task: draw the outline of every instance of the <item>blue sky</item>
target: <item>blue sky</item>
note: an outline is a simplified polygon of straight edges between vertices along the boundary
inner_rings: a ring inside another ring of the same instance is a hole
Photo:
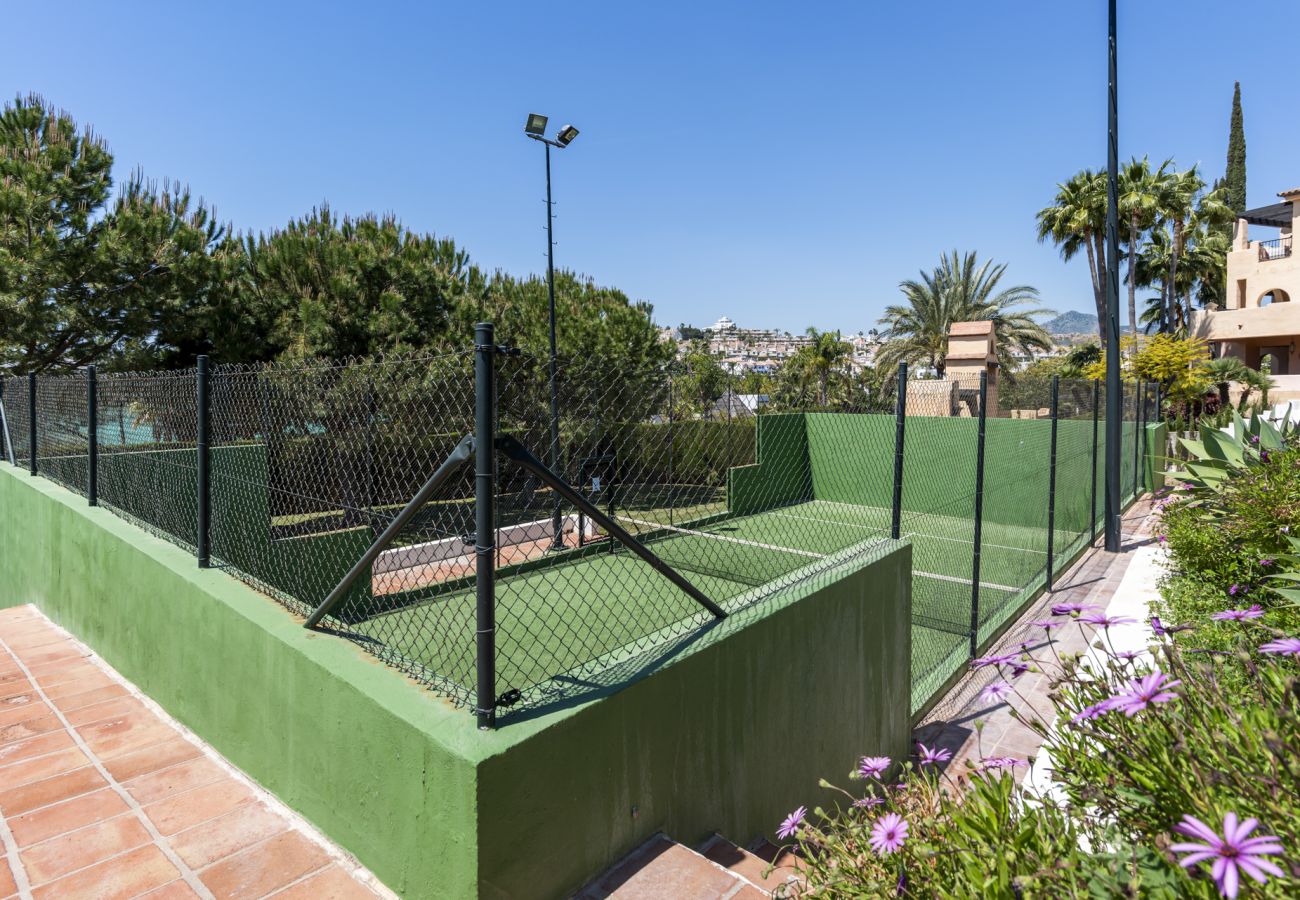
[[[1105,1],[1077,0],[900,3],[748,2],[245,3],[8,3],[0,91],[41,93],[108,138],[119,169],[184,180],[239,229],[271,229],[325,201],[341,212],[392,211],[409,227],[452,236],[484,267],[520,273],[545,270],[542,149],[521,135],[530,110],[579,126],[583,134],[555,159],[557,261],[654,304],[658,322],[707,324],[724,313],[745,325],[866,330],[898,295],[897,284],[954,246],[1009,263],[1008,279],[1038,286],[1046,306],[1091,311],[1088,271],[1035,241],[1033,213],[1050,201],[1056,183],[1082,167],[1105,165]],[[1223,170],[1233,80],[1243,85],[1251,205],[1273,202],[1278,189],[1300,186],[1300,127],[1282,37],[1300,31],[1300,3],[1273,4],[1260,16],[1205,1],[1121,0],[1121,153],[1200,162],[1211,178]]]

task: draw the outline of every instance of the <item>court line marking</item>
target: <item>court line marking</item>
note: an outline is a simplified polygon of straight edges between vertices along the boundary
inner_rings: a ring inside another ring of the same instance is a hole
[[[839,526],[859,528],[872,531],[883,531],[883,526],[877,526],[796,515],[796,514],[772,511],[771,515],[806,521]],[[919,537],[942,541],[957,542],[973,545],[974,541],[929,534],[921,532],[908,531],[906,537]],[[982,542],[982,547],[987,547],[1043,555],[1047,555],[1045,550]]]
[[[990,543],[981,541],[981,546],[1027,553],[1032,553],[1042,555],[1047,555],[1045,550],[1041,550]],[[965,539],[938,536],[917,532],[907,532],[908,536],[924,537],[936,540],[962,543],[974,546],[974,541]]]
[[[873,531],[884,531],[884,526],[880,526],[858,523],[847,522],[804,516],[776,511],[770,511],[771,515],[825,524],[838,525],[850,527],[860,528]],[[761,512],[755,515],[764,515]]]
[[[913,576],[926,577],[951,582],[968,585],[973,584],[971,580],[958,577],[926,572],[917,570],[913,570]],[[1005,591],[1013,593],[1019,592],[1021,588],[994,583],[981,581],[979,583],[980,587]]]
[[[944,519],[964,525],[970,525],[971,519],[961,516],[940,514],[940,512],[920,512],[913,510],[904,510],[904,521],[911,519]],[[829,506],[844,506],[851,510],[878,510],[888,517],[892,515],[892,511],[882,506],[859,506],[855,503],[842,503],[833,499],[811,499],[805,503],[825,503]],[[1023,531],[1038,531],[1030,525],[1012,525],[997,523],[984,523],[998,525],[1003,528],[1017,528]],[[964,539],[957,537],[940,537],[941,541],[958,541]],[[923,532],[909,532],[915,535],[923,535],[927,537],[939,537],[936,535],[927,535]],[[1044,550],[1026,550],[1026,553],[1044,553]],[[1005,546],[1009,550],[1024,550],[1016,546]],[[998,546],[993,543],[984,546]],[[969,545],[973,541],[966,541]]]
[[[795,554],[815,559],[825,559],[827,555],[771,544],[690,529],[622,516],[617,516],[618,520],[632,523],[642,526],[646,526],[659,530],[665,530],[674,532],[760,548],[768,550]]]

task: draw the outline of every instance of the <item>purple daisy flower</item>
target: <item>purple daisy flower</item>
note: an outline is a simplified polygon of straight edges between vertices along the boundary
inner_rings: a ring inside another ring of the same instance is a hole
[[[1051,620],[1042,620],[1032,622],[1031,624],[1048,632],[1049,632],[1053,629],[1060,627],[1063,623]]]
[[[859,765],[858,772],[861,777],[865,778],[872,777],[879,778],[891,766],[891,759],[888,757],[863,757]]]
[[[1109,709],[1122,710],[1126,716],[1132,717],[1152,704],[1168,702],[1178,698],[1170,689],[1181,684],[1181,680],[1170,680],[1164,673],[1156,672],[1131,681],[1126,693],[1117,694],[1107,702]]]
[[[1259,825],[1257,818],[1249,818],[1239,823],[1236,814],[1229,812],[1224,817],[1224,834],[1222,838],[1203,822],[1191,815],[1184,815],[1182,822],[1174,829],[1180,834],[1199,839],[1204,843],[1180,843],[1171,845],[1170,849],[1177,853],[1188,854],[1179,861],[1182,867],[1190,868],[1204,861],[1213,860],[1211,873],[1222,896],[1236,898],[1239,888],[1239,871],[1244,872],[1258,883],[1265,884],[1268,875],[1286,877],[1281,869],[1265,857],[1282,853],[1283,849],[1275,836],[1248,837]]]
[[[1102,612],[1089,612],[1079,617],[1078,621],[1105,629],[1114,626],[1136,624],[1137,620],[1133,617],[1123,616],[1110,616]]]
[[[952,757],[952,750],[940,747],[931,749],[920,743],[918,743],[920,765],[933,765],[949,761]]]
[[[993,757],[982,760],[982,768],[986,770],[990,770],[1013,769],[1017,767],[1025,766],[1027,763],[1023,760],[1011,757]]]
[[[1248,587],[1235,583],[1230,587],[1228,592],[1230,596],[1235,596],[1239,593],[1244,593]]]
[[[1129,650],[1125,651],[1116,652],[1115,657],[1119,659],[1131,661],[1141,655],[1141,651]]]
[[[1280,655],[1293,655],[1300,659],[1300,638],[1288,637],[1273,640],[1260,646],[1259,651],[1266,653]]]
[[[1167,537],[1163,534],[1157,535],[1159,544],[1167,544]]]
[[[1062,616],[1080,613],[1098,609],[1099,607],[1089,604],[1084,604],[1076,602],[1056,604],[1051,607],[1051,613],[1055,616]]]
[[[869,842],[873,849],[881,856],[887,856],[900,849],[906,841],[909,831],[909,826],[906,820],[896,813],[890,813],[881,817],[872,827]]]
[[[807,812],[806,807],[800,806],[790,814],[786,818],[781,824],[777,831],[777,837],[782,840],[788,839],[796,835],[799,828],[802,824]]]
[[[873,796],[868,796],[854,801],[853,806],[856,808],[871,808],[885,804],[884,798]]]
[[[1095,719],[1099,717],[1110,710],[1112,705],[1111,700],[1103,701],[1086,707],[1075,715],[1071,720],[1072,724],[1077,725],[1083,722]]]
[[[1259,565],[1262,567],[1270,567],[1274,564],[1274,560],[1271,558],[1263,558],[1259,560]]]
[[[1261,462],[1267,463],[1270,459],[1270,455],[1269,450],[1265,449],[1260,451]]]
[[[1230,609],[1219,612],[1213,614],[1211,618],[1220,621],[1242,621],[1261,618],[1264,614],[1264,612],[1259,604],[1254,604],[1246,609]]]
[[[1184,631],[1192,630],[1193,626],[1189,625],[1164,625],[1158,616],[1152,616],[1150,621],[1153,632],[1158,636],[1169,636]]]
[[[970,665],[972,669],[979,669],[987,667],[1016,664],[1019,658],[1017,654],[1004,654],[1002,655],[995,655],[978,658],[971,661]]]
[[[985,687],[981,692],[979,696],[980,700],[984,702],[1001,702],[1012,693],[1013,689],[1010,683],[1004,680],[1000,680],[992,683]]]

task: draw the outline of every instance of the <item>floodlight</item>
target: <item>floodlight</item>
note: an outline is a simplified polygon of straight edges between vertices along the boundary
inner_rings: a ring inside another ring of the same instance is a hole
[[[579,135],[579,130],[571,125],[565,125],[558,134],[556,139],[558,144],[562,147],[566,146]]]
[[[544,134],[548,121],[548,117],[540,114],[529,114],[524,130],[526,134],[539,136]]]

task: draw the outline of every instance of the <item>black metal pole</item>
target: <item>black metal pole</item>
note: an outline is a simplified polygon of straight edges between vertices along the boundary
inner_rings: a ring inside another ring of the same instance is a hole
[[[1116,0],[1108,0],[1108,79],[1107,206],[1105,225],[1106,376],[1107,396],[1106,461],[1105,550],[1117,553],[1120,549],[1121,483],[1121,425],[1122,403],[1120,378],[1118,266],[1118,154],[1117,131],[1117,25]]]
[[[4,458],[11,466],[16,466],[16,454],[6,408],[3,401],[4,393],[4,384],[7,379],[0,378],[0,446],[4,452]]]
[[[88,425],[87,429],[88,447],[87,491],[88,505],[97,506],[98,444],[97,376],[96,365],[88,365],[87,370],[87,411]]]
[[[549,329],[549,369],[551,422],[550,427],[550,467],[557,473],[561,471],[558,385],[557,376],[557,337],[555,291],[553,259],[553,211],[551,177],[550,144],[543,141],[545,149],[547,200],[547,273]],[[552,513],[553,541],[552,548],[558,550],[564,547],[561,500],[557,495],[554,500]]]
[[[982,531],[982,517],[985,459],[987,387],[987,371],[981,371],[979,383],[979,399],[974,518],[970,639],[970,655],[974,659],[978,648],[979,603]]]
[[[476,712],[478,728],[487,730],[494,727],[496,698],[495,633],[495,497],[496,493],[494,437],[495,359],[494,327],[492,323],[478,323],[475,328],[475,526],[476,578]]]
[[[906,362],[900,362],[897,379],[895,454],[892,506],[891,537],[896,540],[901,537],[901,510],[904,472],[904,454],[906,407],[906,391],[908,368]]]
[[[1051,381],[1051,415],[1048,518],[1046,575],[1045,587],[1049,591],[1053,590],[1055,535],[1055,508],[1057,473],[1059,405],[1059,376],[1053,375]]]
[[[208,357],[200,354],[197,358],[196,386],[197,394],[196,465],[197,479],[197,521],[196,554],[199,568],[210,567],[210,491],[209,446],[210,413],[209,408],[209,378]]]
[[[1145,382],[1138,380],[1136,389],[1135,406],[1134,461],[1133,486],[1133,498],[1136,499],[1138,495],[1141,455],[1142,435],[1145,412],[1144,407],[1146,388]]]
[[[1167,444],[1162,444],[1158,449],[1158,456],[1152,460],[1152,482],[1149,489],[1155,490],[1157,483],[1157,475],[1163,474],[1167,449]],[[1155,391],[1153,414],[1155,422],[1161,424],[1165,422],[1161,406],[1162,384],[1158,381],[1154,383]],[[1168,430],[1166,426],[1164,433],[1167,441]],[[1155,470],[1157,465],[1161,467],[1159,471]]]
[[[29,471],[33,476],[38,474],[37,452],[38,448],[37,429],[37,377],[35,373],[29,373],[28,380],[29,394],[28,398],[29,450]]]
[[[1097,533],[1097,482],[1099,431],[1100,394],[1100,381],[1093,381],[1093,423],[1091,461],[1092,465],[1091,486],[1091,504],[1089,530],[1090,534],[1090,545],[1096,541]]]
[[[675,473],[674,458],[675,447],[674,436],[674,402],[675,398],[674,387],[674,374],[670,367],[668,374],[668,458],[669,484],[675,485],[674,477]],[[674,505],[670,503],[668,507],[669,525],[674,524]]]

